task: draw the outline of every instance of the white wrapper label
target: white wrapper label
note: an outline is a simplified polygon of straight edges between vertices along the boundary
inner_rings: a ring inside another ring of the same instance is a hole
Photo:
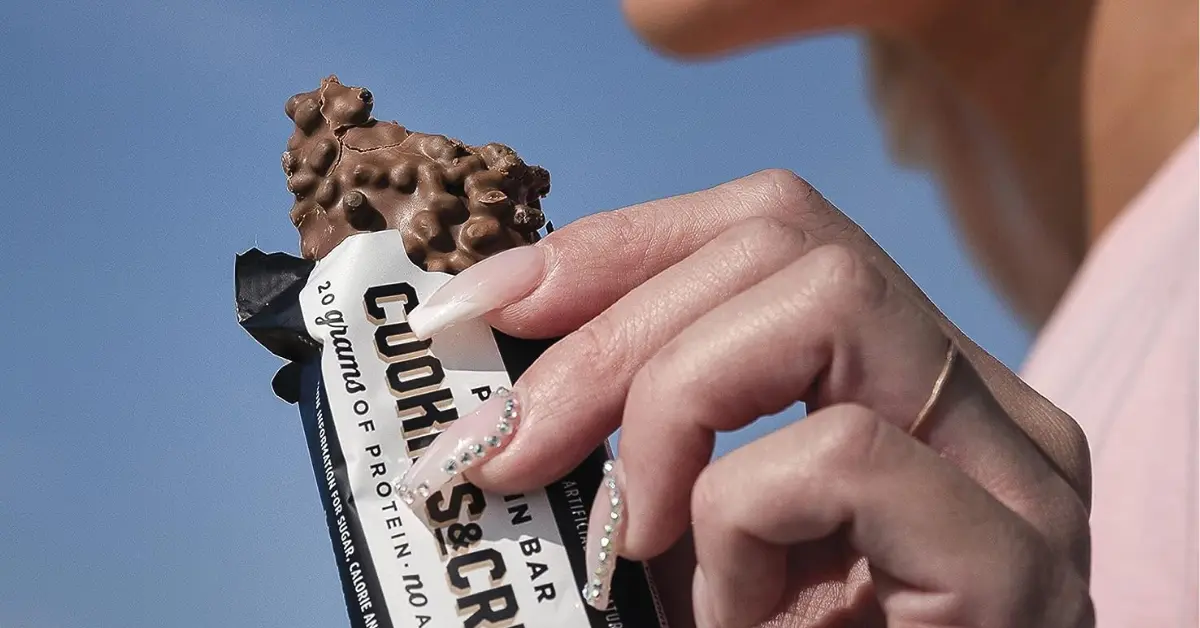
[[[448,280],[447,275],[422,271],[407,258],[399,231],[353,235],[317,264],[299,298],[309,334],[323,345],[321,372],[329,415],[318,417],[333,426],[345,464],[350,495],[333,508],[353,507],[367,547],[355,549],[351,533],[342,531],[341,559],[347,560],[361,613],[367,618],[373,607],[382,606],[394,626],[571,628],[613,624],[590,623],[545,490],[512,496],[489,495],[459,478],[425,504],[429,522],[422,521],[395,495],[391,484],[458,414],[470,412],[500,386],[512,386],[491,328],[481,322],[462,324],[426,343],[417,340],[406,327],[406,312]],[[371,599],[371,587],[353,582],[355,551],[372,564],[382,600]]]

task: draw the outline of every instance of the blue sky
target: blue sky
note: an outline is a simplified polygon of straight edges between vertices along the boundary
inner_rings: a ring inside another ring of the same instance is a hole
[[[290,129],[282,102],[332,72],[375,92],[377,115],[475,143],[502,141],[554,174],[547,210],[559,226],[591,212],[705,187],[770,166],[799,171],[870,232],[961,327],[1010,365],[1018,365],[1028,341],[958,250],[928,180],[890,166],[863,96],[857,46],[848,38],[825,38],[704,65],[681,65],[652,55],[629,34],[612,2],[193,3],[145,1],[86,3],[9,1],[0,6],[0,74],[7,93],[0,133],[0,176],[8,203],[0,235],[0,325],[0,476],[0,628],[296,626],[344,626],[340,592],[295,409],[273,398],[268,383],[279,362],[237,328],[232,301],[232,256],[249,247],[295,251],[279,157]],[[778,424],[778,418],[721,440],[725,450]]]

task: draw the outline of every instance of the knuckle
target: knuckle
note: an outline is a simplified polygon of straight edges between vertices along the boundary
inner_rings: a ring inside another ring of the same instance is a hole
[[[678,417],[688,417],[688,421],[701,428],[713,431],[724,431],[740,427],[748,405],[755,403],[720,386],[713,386],[710,372],[706,367],[708,347],[672,341],[662,347],[638,369],[630,386],[628,403],[636,403],[647,416],[661,416],[665,413]]]
[[[840,475],[859,474],[872,468],[882,450],[881,446],[886,436],[884,424],[875,414],[863,407],[852,405],[845,405],[829,408],[806,420],[814,421],[818,435],[814,443],[814,467]]]
[[[645,396],[652,403],[662,400],[668,400],[682,415],[686,415],[687,409],[683,407],[693,403],[697,396],[693,391],[697,392],[694,380],[690,375],[693,371],[687,367],[688,361],[682,354],[682,350],[676,342],[669,342],[641,366],[631,385],[631,396],[634,391]]]
[[[762,210],[764,214],[778,217],[796,226],[820,242],[860,241],[865,235],[859,226],[825,199],[821,193],[807,181],[792,171],[784,169],[771,169],[755,173],[743,181],[752,193],[760,197]]]
[[[755,240],[773,238],[779,238],[791,230],[786,224],[774,217],[761,215],[748,217],[735,223],[726,231],[727,235],[739,240]]]
[[[635,404],[640,410],[638,415],[659,417],[666,413],[678,417],[689,417],[689,421],[702,428],[717,431],[730,429],[728,417],[736,417],[740,414],[728,406],[735,402],[711,384],[692,346],[670,341],[654,355],[639,367],[630,384],[627,404]]]
[[[886,300],[889,284],[878,270],[848,246],[837,244],[828,244],[813,250],[805,259],[808,271],[815,279],[823,300],[841,314],[854,315],[873,310]]]
[[[785,169],[768,169],[751,176],[752,182],[756,189],[777,206],[789,212],[800,210],[810,209],[814,204],[814,199],[822,198],[818,191],[809,183],[793,171]]]
[[[770,169],[761,171],[735,182],[738,193],[747,195],[755,199],[754,205],[758,215],[771,216],[793,223],[802,222],[799,218],[812,212],[813,208],[820,205],[820,195],[813,186],[792,171],[784,169]]]
[[[740,221],[729,228],[723,235],[726,240],[741,244],[753,250],[793,246],[801,240],[802,234],[777,218],[766,216],[754,216]]]
[[[726,525],[725,521],[722,516],[726,511],[724,507],[727,500],[723,499],[723,493],[717,473],[714,472],[715,466],[708,466],[698,477],[692,489],[690,505],[693,525],[697,528],[710,532],[718,530]]]
[[[718,186],[728,196],[745,204],[746,214],[750,215],[774,217],[791,224],[799,223],[797,219],[821,204],[821,195],[806,181],[793,172],[785,169],[767,169]]]
[[[562,347],[560,355],[567,359],[555,362],[561,365],[565,362],[572,366],[559,369],[573,373],[572,377],[582,381],[594,380],[598,378],[612,378],[626,363],[627,345],[622,327],[603,315],[590,321],[569,336],[569,342],[561,342],[556,347]]]
[[[672,220],[655,219],[652,214],[632,208],[607,211],[590,215],[551,234],[560,237],[555,246],[566,251],[602,248],[608,251],[615,251],[636,260],[657,251],[671,248],[670,240],[678,229]]]
[[[579,220],[580,232],[597,232],[606,235],[609,240],[617,243],[634,245],[643,244],[648,244],[652,237],[652,229],[637,218],[635,213],[622,209],[616,209],[594,214]]]
[[[762,216],[757,216],[740,221],[721,234],[713,243],[716,252],[740,263],[745,267],[754,267],[777,260],[781,262],[795,258],[804,250],[805,238],[803,233],[774,218]]]

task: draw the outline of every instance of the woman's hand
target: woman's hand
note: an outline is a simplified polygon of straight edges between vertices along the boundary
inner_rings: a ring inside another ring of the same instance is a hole
[[[565,337],[539,358],[515,385],[511,397],[498,398],[452,424],[401,482],[402,490],[433,490],[449,478],[441,462],[485,441],[490,446],[467,473],[480,486],[511,493],[543,486],[565,474],[620,426],[619,461],[600,492],[589,536],[589,555],[598,583],[585,591],[591,602],[603,605],[612,551],[634,560],[666,555],[656,572],[675,626],[687,624],[693,609],[698,626],[788,626],[823,625],[874,618],[889,625],[1074,626],[1091,621],[1086,579],[1088,555],[1086,443],[1074,423],[956,331],[864,232],[791,173],[770,171],[709,190],[589,217],[556,232],[537,245],[500,254],[457,276],[409,317],[414,331],[425,337],[454,322],[482,315],[501,331],[521,337]],[[715,432],[737,429],[800,400],[807,403],[811,416],[710,463]],[[963,352],[914,438],[908,434],[944,370],[948,345]]]

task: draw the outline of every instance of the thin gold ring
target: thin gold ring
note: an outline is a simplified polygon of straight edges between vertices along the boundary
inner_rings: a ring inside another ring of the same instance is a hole
[[[928,417],[941,395],[948,381],[958,352],[953,340],[949,341],[944,363],[929,396],[908,430],[910,435],[915,435]]]

